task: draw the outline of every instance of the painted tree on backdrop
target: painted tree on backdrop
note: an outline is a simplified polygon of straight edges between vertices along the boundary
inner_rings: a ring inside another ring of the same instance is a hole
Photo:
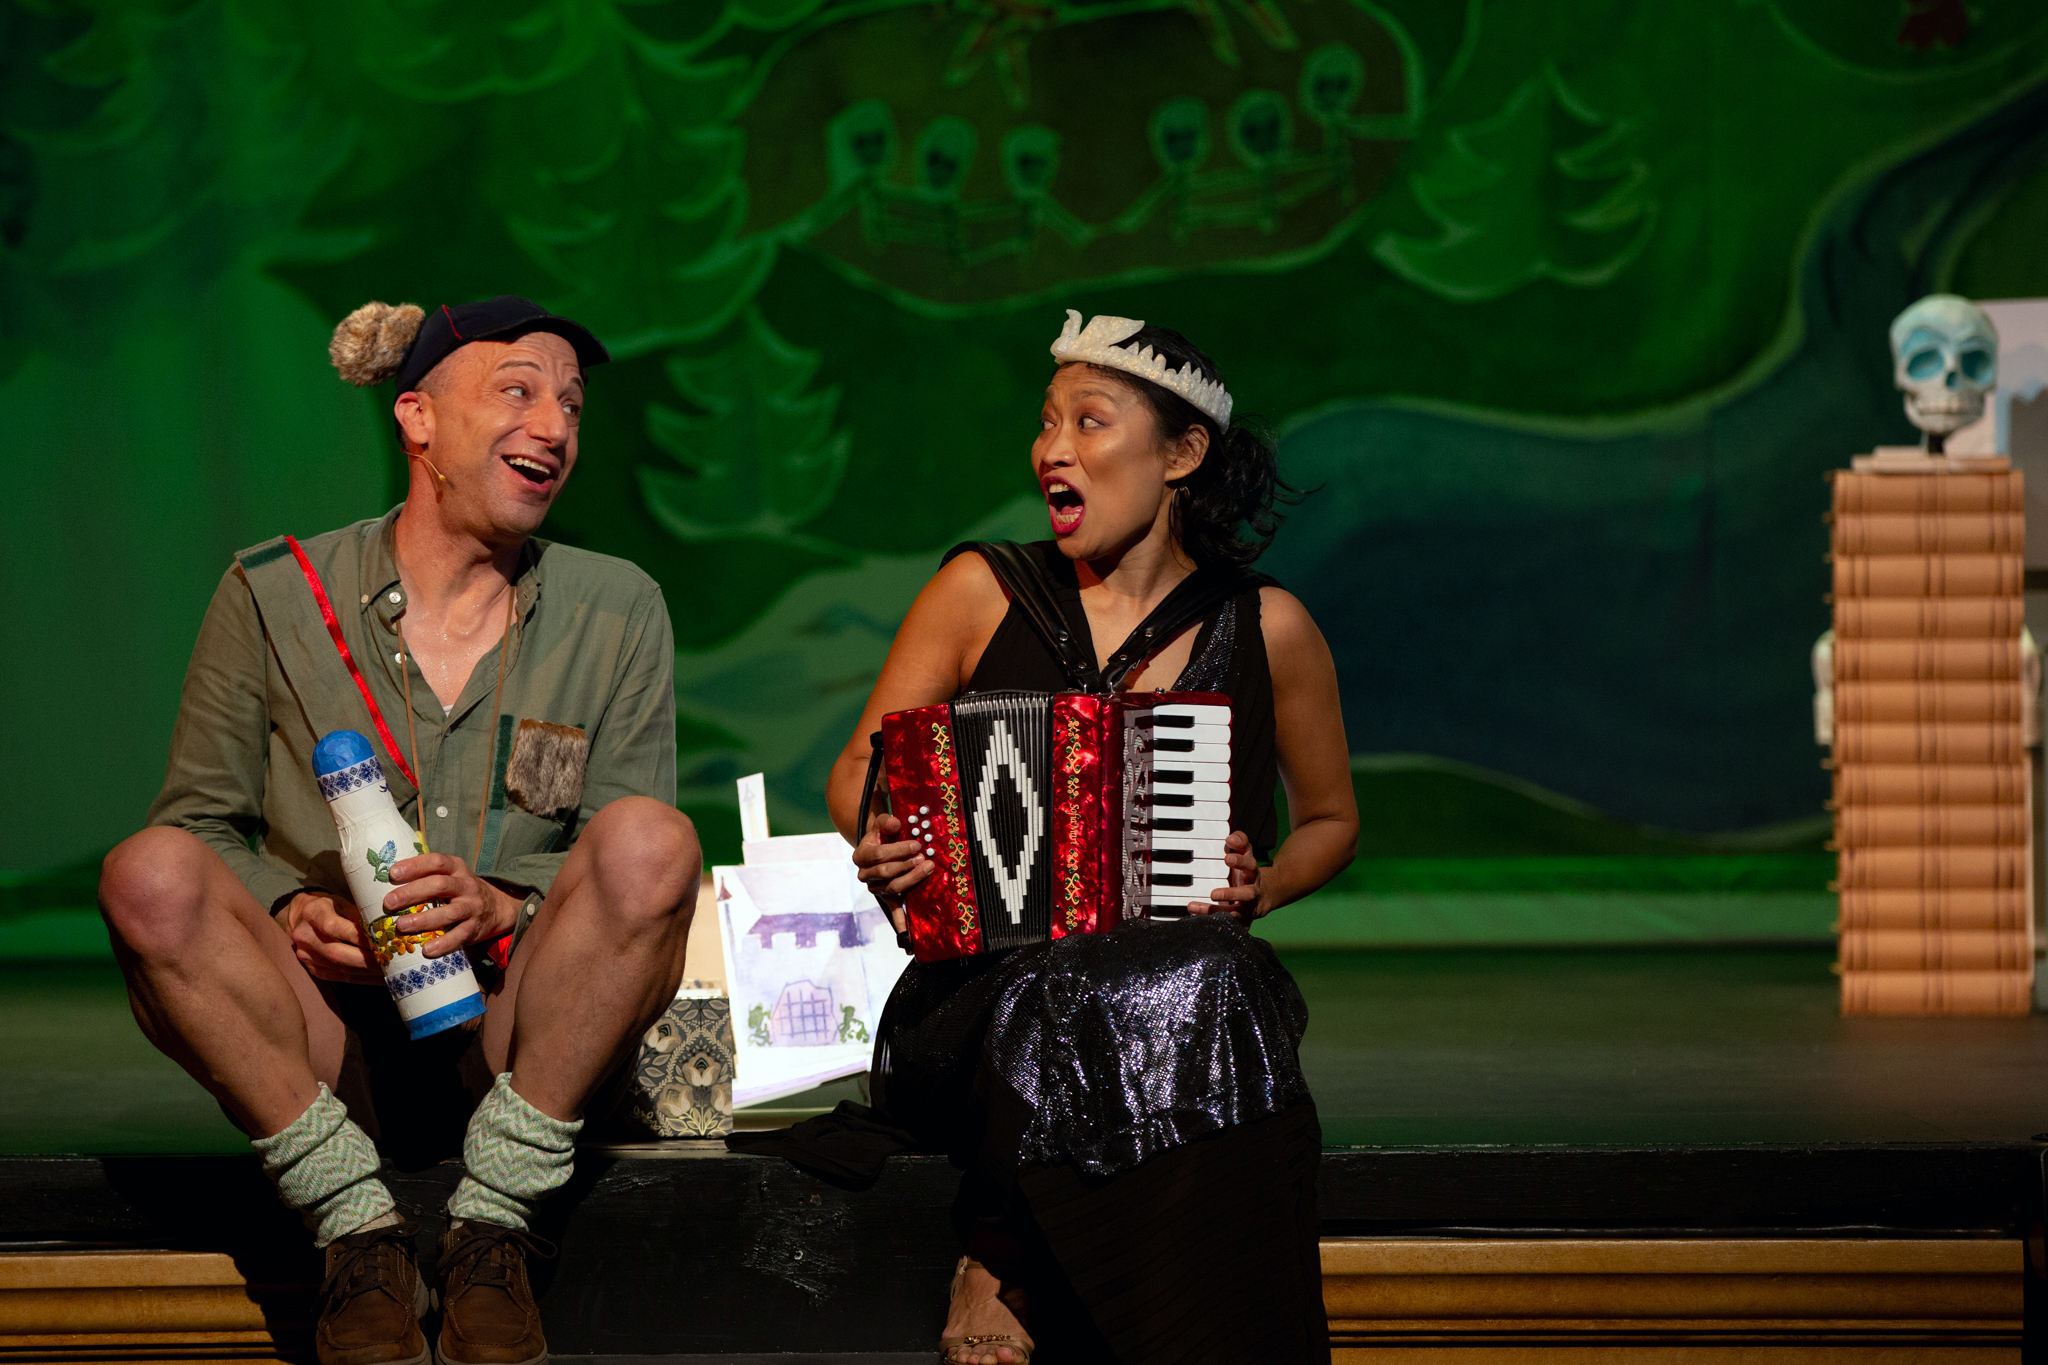
[[[685,542],[753,535],[806,544],[837,555],[839,551],[801,536],[797,530],[828,507],[845,473],[851,435],[834,426],[840,392],[837,387],[805,392],[820,360],[818,353],[791,345],[768,325],[757,309],[748,308],[736,325],[730,342],[707,357],[673,356],[665,367],[673,387],[704,414],[692,417],[655,402],[647,405],[646,428],[650,442],[673,458],[681,470],[643,465],[638,474],[649,509],[664,528]]]
[[[1543,277],[1582,287],[1607,284],[1642,251],[1654,227],[1658,203],[1647,191],[1648,169],[1631,151],[1635,126],[1626,119],[1602,119],[1571,92],[1555,69],[1548,65],[1514,91],[1498,115],[1449,131],[1442,154],[1410,180],[1416,201],[1444,230],[1434,241],[1387,234],[1375,243],[1375,255],[1409,282],[1453,300],[1492,299]]]

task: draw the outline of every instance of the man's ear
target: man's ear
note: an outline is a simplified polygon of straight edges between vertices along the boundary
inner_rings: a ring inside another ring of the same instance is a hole
[[[1193,473],[1203,462],[1209,449],[1210,439],[1208,428],[1200,423],[1194,423],[1176,439],[1169,451],[1166,475],[1169,480],[1182,479]]]
[[[431,395],[421,390],[411,390],[399,395],[394,405],[394,416],[406,442],[409,452],[429,448],[432,440],[434,419]]]

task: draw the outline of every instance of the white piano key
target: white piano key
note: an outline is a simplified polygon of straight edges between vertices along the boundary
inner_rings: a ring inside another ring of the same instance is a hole
[[[1176,755],[1161,755],[1151,774],[1153,784],[1161,789],[1184,788],[1190,783],[1203,782],[1229,784],[1230,770],[1228,763],[1184,761]]]
[[[1155,873],[1171,873],[1185,871],[1192,867],[1201,867],[1220,864],[1223,851],[1220,846],[1211,845],[1199,851],[1199,856],[1192,850],[1162,850],[1155,845],[1151,851],[1151,865]]]
[[[1153,743],[1160,752],[1183,751],[1191,744],[1219,744],[1227,746],[1231,739],[1230,729],[1224,726],[1196,725],[1188,727],[1173,729],[1161,728],[1155,732]]]
[[[1170,874],[1191,876],[1192,880],[1190,884],[1196,892],[1205,893],[1214,887],[1228,884],[1229,878],[1227,866],[1214,859],[1201,859],[1190,863],[1153,863],[1151,867],[1153,877]]]
[[[1203,704],[1169,703],[1152,707],[1152,715],[1160,717],[1170,716],[1192,718],[1197,725],[1229,725],[1231,721],[1231,707]]]
[[[1190,763],[1229,763],[1231,759],[1231,747],[1227,745],[1195,745],[1190,749],[1158,749],[1151,756],[1153,767],[1185,767]]]
[[[1220,858],[1222,844],[1228,833],[1214,837],[1167,831],[1154,831],[1150,843],[1156,849],[1186,850],[1193,849],[1217,849],[1215,853],[1200,856]]]
[[[1213,888],[1229,885],[1229,869],[1227,864],[1219,860],[1200,860],[1190,863],[1158,864],[1151,869],[1150,882],[1153,886],[1176,886],[1189,887],[1204,895]],[[1183,882],[1179,878],[1190,879]]]
[[[1224,841],[1211,839],[1196,841],[1175,841],[1170,837],[1155,834],[1150,842],[1152,861],[1163,869],[1177,864],[1184,865],[1200,862],[1217,862],[1223,859],[1226,851]]]
[[[1154,753],[1187,753],[1197,745],[1223,745],[1227,750],[1231,745],[1231,733],[1218,724],[1197,724],[1184,731],[1160,731],[1150,738]]]
[[[1209,840],[1220,846],[1230,832],[1227,816],[1221,819],[1196,819],[1156,814],[1149,823],[1155,842],[1162,837],[1181,839]]]
[[[1210,799],[1195,800],[1190,785],[1173,788],[1162,788],[1147,794],[1149,803],[1143,807],[1156,815],[1183,819],[1228,821],[1232,816],[1227,802]],[[1145,817],[1140,815],[1132,817],[1140,821]]]

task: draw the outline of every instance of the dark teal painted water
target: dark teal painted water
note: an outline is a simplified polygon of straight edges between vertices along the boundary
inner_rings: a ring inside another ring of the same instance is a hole
[[[1263,565],[1303,598],[1334,647],[1342,684],[1352,753],[1424,753],[1485,764],[1627,819],[1680,830],[1733,830],[1815,815],[1827,789],[1812,736],[1807,650],[1828,624],[1824,473],[1876,444],[1913,441],[1891,384],[1885,327],[1901,307],[1942,285],[1949,256],[1976,214],[2034,166],[2048,144],[2048,87],[2042,87],[1932,148],[1872,177],[1825,213],[1800,266],[1797,335],[1778,363],[1735,392],[1661,419],[1541,430],[1385,401],[1348,405],[1302,422],[1283,442],[1283,467],[1293,482],[1321,489],[1295,512]],[[1640,357],[1601,350],[1600,338],[1560,332],[1555,360],[1561,381],[1579,366],[1628,366]]]

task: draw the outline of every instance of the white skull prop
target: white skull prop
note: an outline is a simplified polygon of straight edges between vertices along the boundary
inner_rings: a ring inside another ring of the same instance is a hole
[[[1904,395],[1905,412],[1916,427],[1939,439],[1981,418],[1989,391],[1995,387],[1998,334],[1988,315],[1974,303],[1955,295],[1937,294],[1918,300],[1891,323],[1890,340],[1895,360],[1895,383]]]

